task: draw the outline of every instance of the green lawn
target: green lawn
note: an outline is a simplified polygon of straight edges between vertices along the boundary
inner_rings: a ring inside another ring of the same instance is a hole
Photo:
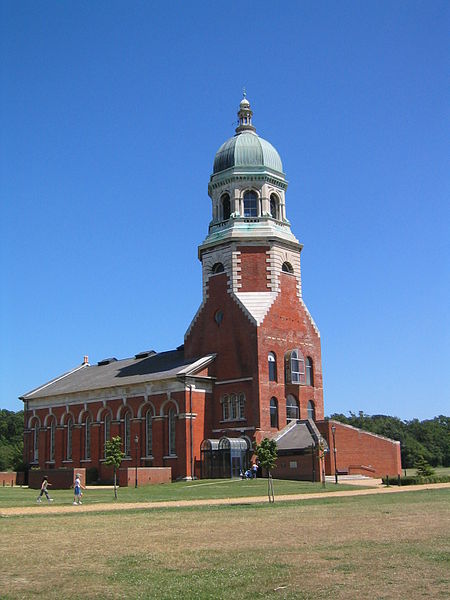
[[[447,599],[450,582],[450,549],[449,488],[394,494],[345,498],[331,497],[274,504],[225,506],[121,511],[109,513],[86,513],[76,510],[69,515],[54,515],[44,511],[37,516],[8,517],[0,520],[0,588],[2,600],[15,600],[42,597],[49,599],[73,599],[242,600],[266,599],[305,600],[352,600],[357,598],[380,600],[412,600]]]
[[[445,475],[450,476],[450,467],[433,467],[434,470],[437,475]],[[403,470],[403,474],[404,474],[406,470],[406,476],[414,476],[417,474],[417,470],[414,468],[411,468]]]
[[[209,499],[214,498],[235,498],[253,496],[264,496],[267,492],[267,480],[263,479],[251,480],[219,480],[215,479],[144,486],[136,488],[130,487],[118,489],[118,503],[142,502],[152,502],[176,500]],[[354,487],[347,485],[327,483],[325,488],[319,483],[279,480],[274,480],[275,494],[288,494],[307,493],[353,489]],[[35,503],[39,492],[28,488],[12,487],[0,487],[0,507],[23,506],[28,506]],[[109,502],[115,502],[113,489],[88,489],[84,491],[83,501],[89,504]],[[49,490],[55,504],[70,504],[73,500],[73,490],[52,490],[50,486]]]

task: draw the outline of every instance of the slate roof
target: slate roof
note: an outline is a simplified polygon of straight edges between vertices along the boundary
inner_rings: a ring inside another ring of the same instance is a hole
[[[313,421],[308,419],[304,420],[292,421],[274,438],[277,444],[278,453],[282,455],[292,454],[305,449],[310,448],[312,444],[316,445],[319,440],[322,440],[326,446],[326,443]]]
[[[91,366],[87,364],[78,367],[21,396],[22,401],[64,394],[69,394],[96,389],[101,389],[175,378],[181,375],[190,375],[200,370],[213,361],[216,355],[212,354],[199,358],[192,359],[185,358],[183,350],[175,350],[153,354],[142,359],[130,358],[113,361],[107,364]]]

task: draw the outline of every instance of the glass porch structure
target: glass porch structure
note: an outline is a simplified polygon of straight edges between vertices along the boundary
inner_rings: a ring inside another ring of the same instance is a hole
[[[204,439],[201,445],[201,478],[228,478],[239,477],[250,465],[250,460],[253,453],[251,446],[248,440],[244,438],[233,438],[223,437],[219,439]]]

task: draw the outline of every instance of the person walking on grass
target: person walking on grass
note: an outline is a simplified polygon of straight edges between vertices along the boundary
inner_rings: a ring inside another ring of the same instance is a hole
[[[82,504],[81,498],[82,494],[82,489],[86,489],[85,488],[81,483],[81,481],[80,474],[76,474],[76,476],[74,484],[74,498],[73,505]]]
[[[40,489],[40,493],[37,499],[37,503],[41,503],[42,501],[42,496],[45,495],[47,500],[50,504],[53,500],[49,495],[47,489],[49,485],[51,485],[48,481],[48,477],[44,475],[41,485]]]

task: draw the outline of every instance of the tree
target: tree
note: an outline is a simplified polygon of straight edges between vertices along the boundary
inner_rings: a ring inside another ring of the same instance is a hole
[[[116,500],[117,498],[117,471],[125,455],[122,450],[122,441],[120,436],[115,436],[110,440],[106,441],[105,446],[105,465],[113,466],[114,478],[114,494]]]
[[[422,455],[416,460],[415,467],[417,471],[417,475],[420,477],[426,477],[435,474],[434,470],[425,459]]]
[[[256,455],[261,466],[262,467],[267,470],[268,476],[268,494],[269,502],[274,502],[273,480],[272,479],[271,470],[275,467],[277,458],[277,447],[276,442],[272,439],[264,438],[260,444],[256,444],[255,451]]]

